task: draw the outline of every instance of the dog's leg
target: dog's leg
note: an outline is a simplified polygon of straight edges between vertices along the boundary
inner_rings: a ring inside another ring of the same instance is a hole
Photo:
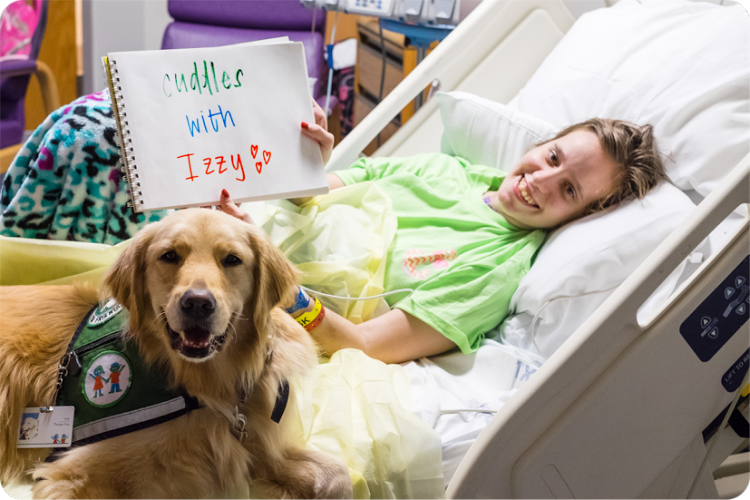
[[[60,499],[69,499],[82,498],[79,493],[84,486],[82,480],[74,478],[63,480],[58,480],[42,479],[34,483],[32,490],[33,498]]]
[[[58,376],[57,367],[77,326],[86,313],[98,300],[96,290],[84,287],[62,286],[20,286],[16,287],[0,287],[0,481],[7,483],[13,481],[28,481],[26,471],[44,459],[49,451],[45,449],[20,449],[16,447],[24,408],[49,404]]]
[[[67,455],[55,462],[38,464],[32,471],[32,476],[35,481],[32,487],[32,494],[34,499],[68,499],[91,498],[117,498],[116,492],[112,487],[112,482],[105,482],[97,481],[95,472],[94,477],[88,472],[92,469],[86,467],[85,461],[80,460],[75,452],[72,456]]]
[[[352,498],[353,494],[352,486],[348,470],[342,463],[325,453],[297,448],[288,448],[283,454],[283,459],[275,463],[271,461],[265,462],[261,468],[259,460],[252,472],[257,480],[251,483],[251,489],[262,498]]]
[[[54,462],[39,464],[33,471],[33,478],[39,481],[32,487],[36,498],[248,498],[247,481],[248,453],[231,434],[226,419],[205,408],[200,408],[178,418],[131,433],[70,449]]]

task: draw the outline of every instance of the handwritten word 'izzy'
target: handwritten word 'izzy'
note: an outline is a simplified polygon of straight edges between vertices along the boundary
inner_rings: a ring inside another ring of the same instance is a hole
[[[228,171],[230,167],[225,167],[226,161],[225,156],[216,156],[202,159],[206,176],[216,173],[221,174]],[[261,174],[264,164],[268,165],[271,159],[271,152],[266,150],[262,150],[262,162],[260,157],[257,157],[258,153],[258,145],[251,145],[250,151],[253,159],[255,160],[255,168],[258,174]],[[245,181],[246,177],[244,167],[242,163],[241,155],[238,153],[235,160],[235,155],[230,155],[230,163],[233,170],[241,173],[241,177],[237,177],[236,180],[241,181]],[[192,182],[201,176],[194,172],[191,158],[195,153],[189,153],[177,157],[178,159],[186,157],[189,174],[190,175],[184,179]]]
[[[219,81],[213,61],[210,62],[210,73],[209,75],[208,63],[204,59],[202,75],[199,73],[198,64],[193,62],[194,71],[189,76],[189,86],[186,81],[184,73],[174,73],[174,81],[169,74],[164,74],[162,85],[163,92],[168,98],[174,94],[173,89],[176,89],[178,93],[197,90],[200,95],[205,88],[211,96],[214,92],[218,93],[220,89]],[[237,69],[233,81],[231,76],[224,70],[221,75],[221,86],[226,90],[234,88],[241,87],[240,75],[244,76],[242,69]]]
[[[221,106],[218,106],[218,113],[210,109],[208,111],[208,119],[214,132],[219,132],[219,117],[225,129],[227,127],[228,120],[234,128],[236,126],[230,111],[223,112]],[[201,109],[201,116],[192,121],[189,116],[185,115],[189,131],[192,138],[196,132],[201,134],[201,124],[202,122],[204,132],[208,133],[209,129],[206,124],[206,118]]]

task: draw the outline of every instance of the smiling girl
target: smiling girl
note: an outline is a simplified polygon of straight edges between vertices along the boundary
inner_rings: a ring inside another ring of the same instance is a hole
[[[412,289],[411,293],[387,297],[391,312],[356,325],[322,306],[298,288],[295,302],[286,309],[313,337],[326,355],[344,348],[356,348],[383,362],[396,363],[441,353],[457,347],[467,354],[476,350],[485,334],[506,317],[511,297],[528,270],[548,230],[630,198],[641,198],[665,177],[655,145],[651,126],[638,126],[618,120],[593,119],[568,128],[527,152],[507,174],[494,168],[469,164],[463,159],[437,153],[404,158],[362,158],[346,170],[328,174],[330,190],[365,181],[373,181],[390,197],[398,223],[396,234],[388,249],[384,285],[386,290]],[[315,105],[316,124],[302,124],[302,132],[318,142],[325,162],[330,156],[334,137],[326,131],[324,113]],[[224,191],[221,209],[252,224],[250,216],[238,208]]]

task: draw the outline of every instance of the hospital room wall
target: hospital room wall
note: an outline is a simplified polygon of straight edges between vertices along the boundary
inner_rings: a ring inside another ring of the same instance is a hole
[[[82,21],[84,42],[83,49],[84,70],[82,90],[85,95],[106,88],[100,59],[107,53],[114,51],[143,50],[154,50],[160,48],[163,33],[166,27],[171,21],[167,8],[167,0],[84,0]],[[618,0],[563,0],[575,18],[588,11],[613,5]],[[706,0],[720,4],[723,0]]]
[[[111,51],[144,50],[160,49],[163,31],[171,21],[167,8],[167,0],[84,0],[82,17],[84,42],[83,58],[84,62],[84,73],[82,89],[84,94],[99,91],[105,87],[103,72],[101,68],[101,57]],[[615,0],[563,0],[576,18],[585,12],[611,4]]]

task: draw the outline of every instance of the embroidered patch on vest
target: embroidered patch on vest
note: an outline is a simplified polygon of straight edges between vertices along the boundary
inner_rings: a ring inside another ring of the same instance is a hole
[[[86,374],[82,382],[82,390],[88,402],[97,407],[108,407],[114,405],[124,397],[130,387],[132,376],[129,362],[122,354],[115,351],[104,351],[92,361],[86,369]]]
[[[111,298],[106,302],[99,305],[91,315],[88,321],[88,326],[93,327],[104,323],[113,317],[122,310],[122,305],[118,303],[115,299]]]

